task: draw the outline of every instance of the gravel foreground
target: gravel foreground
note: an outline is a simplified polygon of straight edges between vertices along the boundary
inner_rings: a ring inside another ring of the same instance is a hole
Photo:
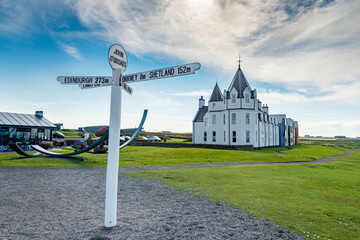
[[[116,227],[109,229],[104,228],[105,169],[0,169],[0,239],[89,239],[93,240],[108,239],[303,239],[305,238],[264,220],[258,220],[239,210],[220,203],[211,202],[205,198],[174,190],[155,180],[146,180],[130,178],[122,173],[119,174],[118,222]]]

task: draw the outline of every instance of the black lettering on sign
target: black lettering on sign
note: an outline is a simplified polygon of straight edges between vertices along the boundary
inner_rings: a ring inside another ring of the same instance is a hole
[[[115,49],[114,54],[120,56],[122,59],[123,57],[124,56],[122,51],[120,51],[117,49]]]
[[[141,73],[140,75],[140,79],[146,79],[146,75]]]
[[[101,84],[108,83],[109,82],[107,78],[106,80],[104,77],[96,77],[95,80],[95,84]]]

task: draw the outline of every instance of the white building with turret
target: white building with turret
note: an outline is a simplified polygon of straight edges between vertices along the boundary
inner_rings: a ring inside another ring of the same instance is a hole
[[[276,120],[269,115],[269,107],[261,102],[257,97],[256,89],[251,88],[239,65],[237,72],[233,78],[228,90],[221,91],[217,83],[214,88],[210,98],[208,102],[208,106],[205,105],[205,100],[202,96],[199,100],[199,108],[193,121],[193,144],[210,144],[233,145],[251,145],[256,148],[260,147],[279,146],[279,127]]]

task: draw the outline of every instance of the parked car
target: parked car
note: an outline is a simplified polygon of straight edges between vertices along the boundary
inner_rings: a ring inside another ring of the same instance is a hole
[[[151,137],[150,137],[145,140],[147,141],[151,141],[149,142],[153,141],[156,142],[160,142],[161,140],[159,137],[155,136]]]
[[[53,135],[54,138],[65,138],[65,135],[63,133],[59,132],[54,132]]]

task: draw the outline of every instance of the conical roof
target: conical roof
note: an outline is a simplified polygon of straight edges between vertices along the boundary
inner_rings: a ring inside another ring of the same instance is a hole
[[[223,101],[223,96],[217,83],[216,84],[209,100],[209,102],[218,101]]]
[[[240,67],[240,65],[234,77],[233,78],[231,83],[228,89],[229,93],[234,87],[238,92],[238,97],[244,98],[243,97],[243,92],[247,86],[251,92],[251,90],[252,90],[247,80]]]

